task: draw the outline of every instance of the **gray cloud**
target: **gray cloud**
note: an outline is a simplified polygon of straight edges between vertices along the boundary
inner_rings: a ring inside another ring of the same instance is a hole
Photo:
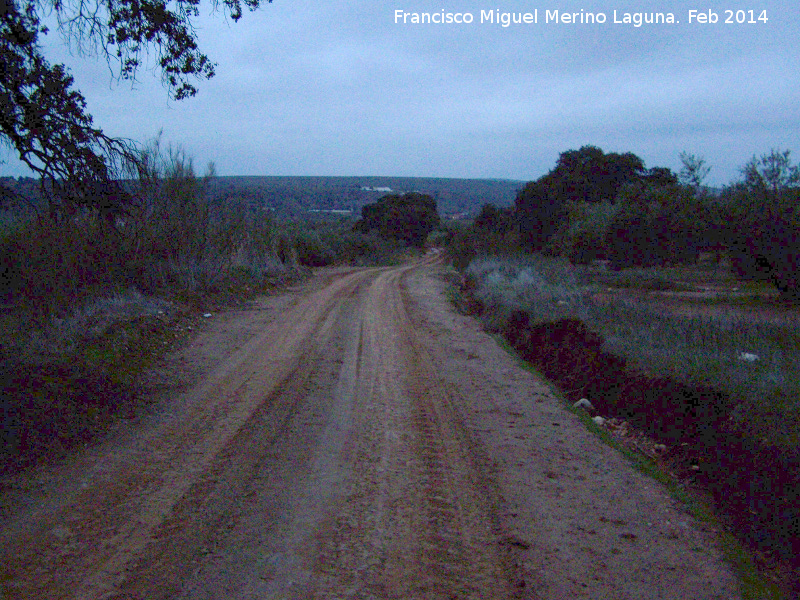
[[[730,182],[749,157],[779,146],[800,153],[800,83],[797,73],[800,25],[794,12],[775,0],[766,1],[768,24],[689,25],[686,21],[692,2],[639,2],[638,11],[674,11],[681,24],[644,26],[559,24],[517,25],[403,25],[394,23],[394,10],[440,12],[443,5],[430,0],[299,2],[276,0],[233,25],[218,15],[204,15],[199,23],[201,47],[218,63],[216,78],[202,83],[197,98],[171,103],[156,76],[143,69],[133,90],[128,83],[113,83],[105,63],[71,56],[54,40],[47,43],[52,61],[68,63],[96,121],[109,133],[145,141],[162,129],[166,140],[182,144],[199,165],[214,160],[219,174],[351,175],[368,174],[533,179],[552,168],[559,152],[592,143],[608,151],[633,151],[649,164],[678,168],[681,150],[702,154],[713,167],[710,178],[716,185]],[[627,7],[604,2],[492,3],[466,0],[447,3],[446,11],[472,12],[478,21],[481,10],[523,11],[550,10],[620,13]],[[12,156],[0,172],[20,173]],[[723,20],[725,5],[714,2],[710,4]]]

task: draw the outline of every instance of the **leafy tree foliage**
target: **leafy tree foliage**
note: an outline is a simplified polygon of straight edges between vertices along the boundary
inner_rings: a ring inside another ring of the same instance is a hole
[[[53,3],[42,0],[0,0],[0,113],[0,139],[14,149],[22,161],[45,182],[49,182],[63,199],[76,203],[91,204],[91,199],[81,189],[81,181],[106,181],[123,174],[135,164],[136,153],[132,142],[113,139],[94,126],[92,118],[86,111],[86,100],[73,86],[74,81],[63,65],[51,65],[42,54],[38,38],[47,32],[41,21],[42,13],[54,12],[63,33],[83,51],[99,51],[111,64],[117,62],[119,78],[133,80],[147,52],[153,50],[164,81],[174,99],[182,99],[196,94],[192,79],[213,77],[213,64],[198,48],[193,19],[198,16],[199,0],[57,0]],[[242,0],[221,0],[226,12],[235,21],[242,16]],[[243,0],[250,10],[258,7],[260,0]]]
[[[638,180],[645,175],[644,163],[640,158],[631,153],[620,154],[614,153],[605,154],[600,148],[593,146],[585,146],[578,150],[571,150],[561,154],[554,170],[545,177],[563,201],[590,202],[613,201],[622,186]]]
[[[540,251],[546,244],[549,239],[560,227],[566,217],[566,202],[558,192],[550,186],[548,181],[543,178],[537,181],[530,182],[519,192],[515,201],[516,215],[519,231],[519,237],[521,245],[531,251]]]
[[[706,165],[706,161],[701,157],[684,151],[680,153],[679,157],[682,163],[682,167],[679,176],[680,182],[685,185],[692,187],[697,193],[701,189],[702,183],[710,171],[711,167]]]
[[[679,185],[659,186],[636,184],[625,188],[618,198],[619,210],[608,226],[605,238],[605,246],[614,265],[618,267],[646,266],[694,262],[701,248],[708,246],[715,227],[705,218],[709,214],[704,199],[693,194],[690,189]]]
[[[772,178],[773,184],[760,173],[756,164],[751,161],[745,169],[745,180],[726,189],[723,195],[723,218],[726,225],[726,242],[733,267],[739,276],[751,279],[770,279],[784,296],[794,299],[800,299],[800,186],[789,187],[791,179],[787,175],[791,173],[791,166],[781,169],[784,184],[773,186],[778,177]],[[748,177],[748,166],[752,169]]]
[[[567,207],[568,216],[566,225],[552,237],[544,250],[546,254],[567,257],[572,264],[587,264],[595,259],[608,259],[608,250],[606,246],[605,234],[611,222],[619,211],[619,205],[608,202],[598,203],[582,203],[569,203]]]
[[[683,165],[679,179],[668,169],[657,168],[646,170],[634,155],[608,155],[593,146],[562,154],[555,168],[539,180],[530,183],[518,193],[515,214],[522,244],[528,249],[566,256],[574,263],[585,263],[596,258],[609,258],[616,267],[647,266],[695,262],[702,250],[727,251],[735,271],[742,277],[771,280],[786,297],[800,300],[800,166],[792,164],[790,152],[777,150],[753,159],[742,169],[743,181],[728,187],[720,198],[703,192],[702,183],[709,171],[704,159],[684,152],[680,155]],[[488,211],[480,217],[489,223],[495,216]]]
[[[502,235],[506,234],[514,229],[513,214],[511,208],[499,208],[492,204],[488,204],[483,205],[479,214],[474,221],[473,226],[477,229],[483,230],[487,232],[495,232]]]
[[[362,208],[362,217],[355,226],[358,231],[367,232],[378,230],[381,236],[403,241],[409,245],[417,247],[424,246],[428,234],[438,227],[440,222],[435,200],[429,195],[413,192],[400,195],[396,194],[388,195],[381,198],[375,203],[366,205]]]
[[[113,140],[93,126],[91,117],[85,112],[85,99],[72,88],[72,79],[61,65],[51,66],[39,53],[38,36],[43,31],[33,4],[27,4],[22,11],[13,0],[0,0],[5,5],[0,5],[0,71],[4,72],[0,84],[0,128],[3,140],[16,149],[21,160],[33,170],[51,181],[72,182],[109,178],[109,156],[126,156],[129,150],[125,143]]]
[[[678,177],[669,168],[661,167],[653,167],[644,174],[641,179],[643,182],[653,186],[667,187],[676,185],[679,181]]]
[[[568,205],[583,203],[614,203],[621,190],[626,186],[637,184],[656,186],[673,185],[678,181],[668,168],[645,169],[643,161],[633,153],[604,153],[599,147],[585,146],[578,150],[571,150],[561,153],[554,169],[537,181],[528,183],[516,198],[516,210],[521,242],[531,250],[537,251],[542,249],[553,234],[564,225]]]
[[[800,183],[800,166],[791,164],[790,156],[791,150],[782,151],[774,149],[768,154],[762,155],[758,160],[755,156],[741,169],[744,176],[744,186],[749,192],[769,201],[775,201],[783,191],[792,188],[797,188]]]
[[[483,255],[498,255],[512,253],[519,251],[519,240],[513,207],[498,207],[490,203],[485,203],[482,207],[479,214],[469,226],[463,223],[454,223],[447,228],[446,241],[448,252],[455,266],[460,269],[465,269],[476,256]]]

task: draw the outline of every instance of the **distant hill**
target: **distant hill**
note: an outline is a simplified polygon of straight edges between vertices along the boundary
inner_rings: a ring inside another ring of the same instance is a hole
[[[349,214],[360,216],[362,207],[389,193],[418,192],[428,194],[436,200],[439,213],[443,219],[475,217],[484,204],[489,203],[499,206],[508,206],[513,204],[517,191],[526,185],[521,181],[492,179],[467,179],[384,177],[375,176],[353,177],[237,176],[215,177],[210,183],[209,193],[212,200],[239,198],[257,207],[274,211],[277,217],[298,218],[316,212],[337,211],[332,214]],[[11,200],[14,194],[31,199],[35,205],[39,202],[38,181],[30,178],[0,178],[0,191],[5,189],[7,193],[0,195],[0,207]]]
[[[511,180],[386,177],[373,176],[357,177],[228,176],[215,178],[212,182],[210,192],[213,199],[239,197],[273,210],[279,215],[299,216],[310,211],[350,211],[358,217],[362,207],[389,193],[420,192],[432,196],[437,202],[438,211],[443,218],[470,218],[476,216],[483,204],[491,203],[501,207],[513,204],[517,191],[524,186],[525,182]]]

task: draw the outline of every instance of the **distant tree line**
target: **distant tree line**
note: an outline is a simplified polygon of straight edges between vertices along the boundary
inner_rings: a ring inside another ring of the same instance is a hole
[[[585,264],[596,259],[606,259],[615,268],[695,263],[703,252],[713,252],[717,259],[727,254],[736,273],[743,278],[769,279],[787,296],[800,297],[798,270],[800,263],[800,167],[792,164],[790,151],[776,151],[751,159],[742,169],[743,179],[714,194],[702,185],[709,171],[704,159],[688,153],[680,154],[683,167],[678,175],[663,167],[646,169],[642,160],[632,153],[606,153],[593,145],[562,153],[552,171],[519,190],[513,209],[504,209],[485,205],[470,229],[453,241],[462,263],[476,254],[521,250],[568,257],[572,263]]]

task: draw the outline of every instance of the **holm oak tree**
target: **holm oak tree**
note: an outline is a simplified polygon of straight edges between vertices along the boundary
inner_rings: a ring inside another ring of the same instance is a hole
[[[83,51],[92,51],[104,57],[120,79],[134,80],[145,56],[152,53],[171,97],[180,100],[196,94],[195,80],[214,76],[214,63],[199,50],[193,21],[199,14],[200,0],[0,0],[0,137],[49,188],[77,203],[90,201],[85,192],[86,182],[106,182],[125,173],[136,164],[136,148],[133,142],[110,137],[94,124],[82,94],[73,87],[74,80],[63,65],[51,65],[42,53],[39,37],[48,33],[42,15],[54,14],[61,34]],[[222,8],[233,21],[241,19],[244,6],[254,11],[262,0],[213,0],[214,9]]]

